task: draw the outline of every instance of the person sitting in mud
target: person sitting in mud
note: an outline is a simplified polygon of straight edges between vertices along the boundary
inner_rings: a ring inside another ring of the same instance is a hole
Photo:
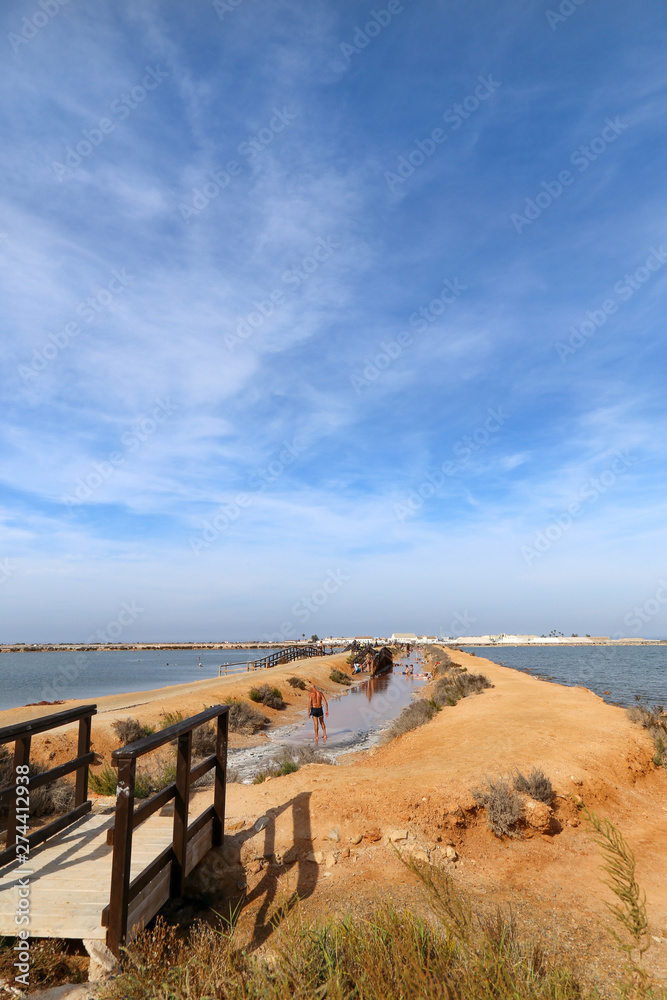
[[[310,689],[309,696],[309,705],[308,714],[313,718],[315,735],[315,742],[318,742],[319,736],[318,721],[322,728],[323,734],[323,741],[326,742],[327,737],[323,714],[322,701],[326,710],[326,715],[328,718],[328,704],[326,698],[313,682]]]

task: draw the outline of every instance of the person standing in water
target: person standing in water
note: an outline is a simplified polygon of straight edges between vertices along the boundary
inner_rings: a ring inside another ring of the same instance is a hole
[[[326,710],[326,715],[328,718],[328,704],[325,696],[317,687],[314,683],[311,683],[308,714],[313,718],[315,735],[315,741],[317,744],[319,737],[318,720],[321,725],[323,733],[323,741],[326,742],[327,738],[326,730],[324,721],[322,704],[323,702]]]

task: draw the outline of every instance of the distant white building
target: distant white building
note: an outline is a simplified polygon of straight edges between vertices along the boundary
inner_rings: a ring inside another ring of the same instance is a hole
[[[417,637],[415,633],[393,633],[390,638],[390,643],[395,643],[412,644],[418,641]]]

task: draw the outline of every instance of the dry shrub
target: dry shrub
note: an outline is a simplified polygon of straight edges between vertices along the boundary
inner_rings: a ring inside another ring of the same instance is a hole
[[[541,769],[533,768],[527,778],[518,770],[513,779],[513,785],[515,790],[526,794],[535,800],[550,805],[553,799],[553,788],[550,780]]]
[[[437,710],[436,706],[431,702],[421,699],[417,699],[409,704],[393,722],[386,732],[384,740],[389,741],[426,723],[431,719]]]
[[[256,688],[252,688],[249,693],[250,700],[254,702],[263,704],[268,707],[275,709],[282,709],[286,706],[281,693],[277,687],[273,687],[267,684],[261,684]]]
[[[305,682],[301,679],[296,677],[289,677],[287,683],[293,688],[301,690],[306,690],[307,686]]]
[[[654,764],[667,768],[667,718],[665,714],[663,705],[651,706],[641,700],[640,696],[635,696],[636,704],[627,710],[627,715],[630,721],[641,725],[647,730],[653,741],[656,752],[653,759]]]
[[[347,674],[343,673],[339,670],[333,669],[330,673],[330,680],[335,683],[342,685],[351,685],[351,680]]]
[[[115,721],[112,726],[122,746],[139,740],[155,732],[155,727],[140,723],[138,719],[130,717],[128,718]]]
[[[29,807],[29,816],[37,818],[54,815],[62,815],[74,807],[75,795],[74,783],[63,778],[59,778],[30,792]],[[14,785],[13,762],[13,755],[3,743],[0,747],[0,788]],[[36,762],[29,762],[29,776],[33,777],[45,772],[48,768]],[[0,809],[0,816],[6,817],[8,813],[8,805],[2,805]]]
[[[433,700],[442,706],[455,704],[460,700],[473,694],[477,694],[484,690],[493,686],[483,674],[471,674],[462,671],[457,673],[449,672],[435,683],[432,694]]]
[[[518,836],[516,828],[520,818],[520,801],[516,793],[508,781],[501,777],[495,780],[485,778],[487,789],[472,788],[472,793],[477,805],[486,809],[487,825],[494,834],[499,837],[505,836],[514,837]]]
[[[86,960],[67,953],[67,943],[56,939],[30,939],[30,966],[29,979],[31,996],[34,989],[42,987],[50,987],[65,983],[78,983],[83,981]],[[14,939],[0,939],[0,984],[3,980],[12,985],[18,970],[12,966],[18,955],[14,950]],[[9,990],[3,995],[10,996]]]
[[[232,933],[221,932],[204,923],[194,923],[187,938],[159,920],[153,932],[144,932],[128,947],[123,974],[101,986],[99,1000],[242,1000],[261,997],[267,1000],[308,1000],[320,996],[333,1000],[408,1000],[412,998],[504,1000],[593,1000],[593,993],[584,989],[567,966],[551,957],[538,940],[522,938],[512,918],[499,911],[492,920],[478,915],[467,900],[458,896],[447,876],[426,866],[411,866],[427,888],[433,919],[424,919],[409,910],[399,910],[387,901],[364,913],[310,922],[298,910],[290,915],[279,907],[270,944],[271,957],[250,954],[235,943]]]
[[[200,758],[207,757],[215,753],[217,738],[216,729],[211,723],[198,726],[192,732],[192,753],[195,758]]]
[[[229,728],[232,732],[248,734],[252,734],[264,726],[268,724],[270,720],[251,706],[246,703],[239,700],[231,700],[229,703]]]
[[[168,728],[173,725],[177,724],[185,720],[183,713],[178,710],[174,712],[169,712],[165,711],[161,713],[160,722],[160,729],[163,730]]]

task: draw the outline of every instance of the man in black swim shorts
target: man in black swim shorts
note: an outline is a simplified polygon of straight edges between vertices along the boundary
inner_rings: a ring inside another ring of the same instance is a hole
[[[323,702],[326,710],[326,715],[328,718],[328,704],[326,698],[322,692],[312,682],[309,694],[309,707],[308,714],[313,718],[315,735],[315,742],[318,742],[319,736],[318,721],[322,728],[323,734],[323,741],[326,742],[327,738],[326,730],[324,721],[322,704]]]

